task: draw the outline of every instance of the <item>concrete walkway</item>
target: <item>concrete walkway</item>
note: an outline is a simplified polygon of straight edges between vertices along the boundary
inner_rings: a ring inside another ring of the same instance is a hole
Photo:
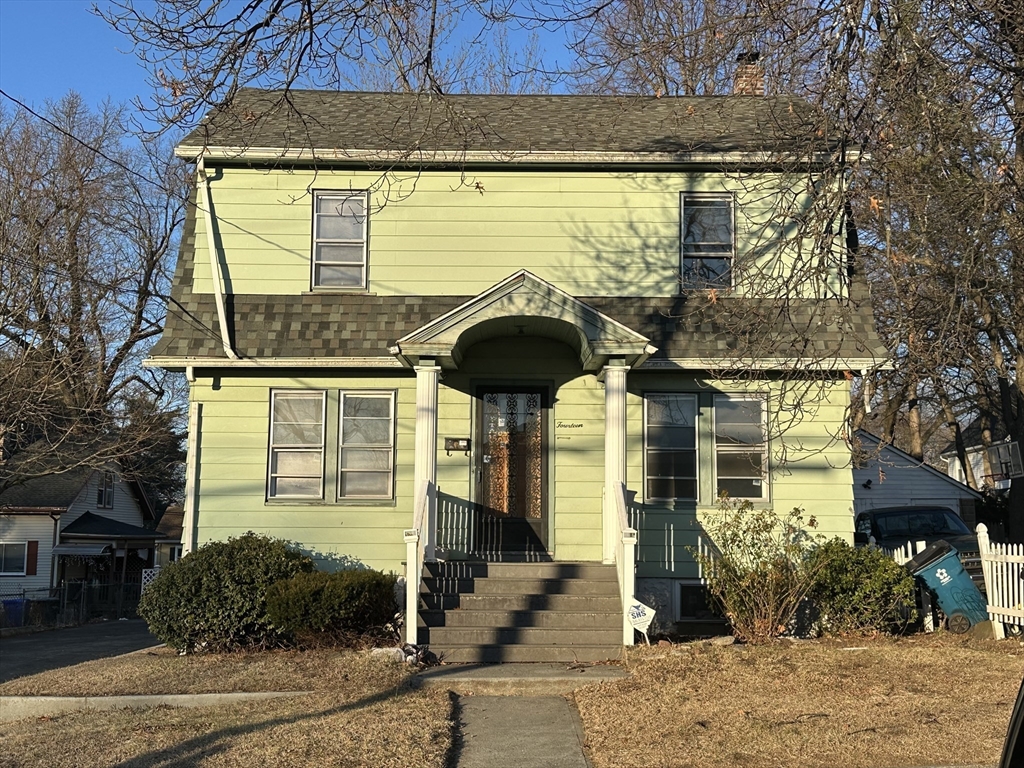
[[[0,682],[5,682],[18,678],[87,661],[115,656],[159,645],[159,641],[150,634],[144,621],[137,620],[111,621],[0,638]]]
[[[466,696],[459,699],[460,737],[455,750],[455,766],[461,768],[590,768],[582,748],[583,739],[582,728],[577,715],[566,699],[559,696]]]
[[[444,688],[457,694],[458,732],[451,766],[458,768],[589,768],[583,749],[583,730],[577,712],[563,695],[583,686],[605,683],[628,677],[628,673],[619,666],[598,664],[509,663],[505,664],[466,664],[444,665],[423,670],[413,678],[413,686]]]

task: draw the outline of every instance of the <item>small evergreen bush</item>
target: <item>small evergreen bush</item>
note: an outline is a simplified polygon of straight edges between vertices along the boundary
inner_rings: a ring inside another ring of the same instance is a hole
[[[813,587],[824,564],[821,560],[811,560],[810,554],[824,539],[809,532],[818,525],[814,517],[805,519],[803,511],[797,508],[783,515],[767,509],[756,510],[749,500],[736,504],[723,497],[718,512],[702,519],[703,530],[713,551],[694,551],[706,578],[709,592],[720,605],[736,636],[742,641],[754,643],[770,641],[787,631],[794,623],[799,609]]]
[[[812,563],[820,564],[818,579],[809,594],[818,615],[816,623],[820,632],[827,634],[876,633],[900,633],[916,619],[914,579],[908,571],[878,549],[866,547],[854,547],[839,539],[834,539],[820,546],[811,556]]]
[[[302,573],[273,585],[267,593],[268,613],[272,622],[304,645],[348,643],[361,636],[383,634],[385,625],[393,620],[398,610],[395,595],[396,575],[369,570],[345,570],[332,573]]]
[[[313,561],[281,540],[249,532],[239,537],[206,544],[193,553],[164,568],[142,594],[138,611],[156,637],[179,651],[190,653],[205,651],[230,651],[248,648],[264,648],[279,644],[284,638],[267,613],[267,589],[276,582],[313,569]]]

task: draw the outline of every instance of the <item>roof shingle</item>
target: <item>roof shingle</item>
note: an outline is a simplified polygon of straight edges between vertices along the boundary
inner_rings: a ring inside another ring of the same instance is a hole
[[[428,161],[432,152],[492,152],[499,161],[503,153],[665,153],[808,150],[816,143],[820,151],[828,147],[818,116],[807,102],[790,96],[667,97],[596,95],[452,95],[441,97],[427,95],[298,90],[288,92],[241,89],[231,104],[213,111],[181,142],[182,147],[316,149],[322,158],[335,151],[342,160],[346,151],[373,151],[393,153]]]

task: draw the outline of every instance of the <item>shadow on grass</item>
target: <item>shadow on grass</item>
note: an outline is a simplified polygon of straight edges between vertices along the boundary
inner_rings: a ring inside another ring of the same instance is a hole
[[[261,721],[221,728],[151,752],[129,758],[112,766],[112,768],[193,768],[205,759],[226,751],[230,748],[232,739],[283,725],[287,725],[365,708],[415,692],[406,680],[396,687],[352,702],[287,716],[275,717]],[[443,765],[452,765],[448,754]],[[322,695],[322,692],[313,692],[311,696]]]

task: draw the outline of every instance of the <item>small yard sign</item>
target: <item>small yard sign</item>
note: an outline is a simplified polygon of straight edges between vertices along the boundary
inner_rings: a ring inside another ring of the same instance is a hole
[[[643,633],[649,645],[648,629],[654,618],[656,613],[654,609],[638,601],[634,601],[630,606],[628,613],[629,620],[633,627]]]

